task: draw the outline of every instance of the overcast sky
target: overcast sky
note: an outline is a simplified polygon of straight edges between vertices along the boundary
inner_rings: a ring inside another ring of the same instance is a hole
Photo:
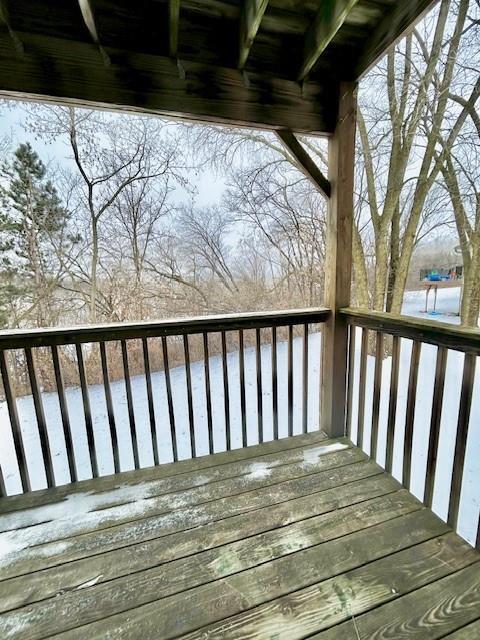
[[[20,143],[29,142],[46,165],[50,164],[73,168],[71,149],[67,142],[59,139],[50,143],[35,138],[31,131],[27,131],[24,126],[26,115],[24,104],[15,100],[7,101],[1,100],[0,105],[0,140],[6,136],[11,140],[10,149],[12,153]],[[207,169],[201,172],[197,179],[192,171],[189,175],[190,182],[196,186],[197,190],[195,201],[199,206],[214,204],[219,202],[225,187],[225,183],[221,176],[216,176],[212,171]],[[184,200],[190,196],[182,189],[178,187],[178,200]],[[124,114],[124,118],[129,116]]]

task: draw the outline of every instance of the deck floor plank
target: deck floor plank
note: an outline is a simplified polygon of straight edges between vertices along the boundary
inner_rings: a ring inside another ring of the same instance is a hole
[[[347,442],[327,442],[266,455],[252,460],[237,461],[208,469],[201,473],[195,471],[177,476],[133,484],[124,484],[109,490],[104,487],[104,478],[100,479],[96,491],[83,490],[41,506],[29,506],[20,512],[16,511],[0,515],[0,532],[35,525],[58,517],[58,512],[68,507],[68,501],[87,499],[92,503],[96,510],[101,510],[107,514],[109,508],[122,507],[143,500],[146,508],[150,510],[161,508],[166,504],[174,507],[179,504],[193,504],[203,501],[205,494],[211,499],[225,495],[234,495],[247,489],[269,484],[271,472],[275,469],[274,483],[311,473],[365,459],[365,455]],[[107,527],[109,520],[105,517],[99,524]],[[31,502],[32,494],[25,494],[25,500]],[[124,510],[128,518],[128,509]]]
[[[238,556],[243,548],[247,553],[243,563],[252,566],[268,560],[261,555],[267,542],[273,546],[277,537],[281,539],[281,551],[285,554],[299,550],[309,542],[317,544],[420,509],[421,505],[412,499],[406,490],[398,490],[395,482],[379,484],[384,493],[378,497],[371,498],[370,491],[375,489],[371,481],[365,480],[363,495],[357,491],[353,492],[349,486],[336,489],[334,510],[329,511],[329,504],[317,494],[269,508],[259,510],[256,518],[234,517],[229,524],[229,519],[218,521],[216,528],[207,525],[198,532],[194,529],[186,539],[187,532],[138,544],[26,574],[0,582],[0,611],[5,611],[70,591],[98,576],[97,584],[106,582],[168,563],[172,565],[195,554],[205,562],[210,562],[217,552],[209,551],[221,547],[224,554],[228,548]],[[351,505],[341,507],[345,502]]]
[[[56,502],[80,491],[97,493],[118,488],[126,484],[133,486],[146,482],[167,478],[180,476],[184,474],[203,472],[207,470],[240,461],[258,458],[265,460],[265,456],[299,449],[300,454],[304,447],[314,446],[318,444],[328,444],[327,436],[321,432],[315,432],[304,435],[298,435],[244,448],[235,449],[228,452],[217,453],[213,456],[208,455],[194,459],[188,459],[140,470],[130,470],[116,474],[56,487],[4,498],[0,502],[0,514],[8,513],[12,511],[23,511],[28,508],[37,507]],[[345,438],[335,442],[348,442]]]
[[[299,496],[318,492],[320,487],[324,490],[352,483],[382,473],[374,462],[363,461],[312,474],[238,494],[211,501],[195,506],[179,508],[163,514],[146,517],[81,534],[77,530],[78,516],[67,518],[67,522],[54,521],[15,531],[0,534],[0,545],[6,537],[7,545],[12,543],[13,551],[4,561],[1,577],[4,579],[78,558],[162,536],[183,531],[236,515],[247,514],[260,508],[286,502]],[[54,543],[49,546],[45,543]]]
[[[42,506],[36,507],[35,494],[17,497],[8,508],[0,506],[0,572],[0,637],[40,640],[54,636],[59,640],[82,638],[234,639],[251,640],[270,638],[278,640],[356,638],[444,638],[467,640],[478,636],[480,613],[480,555],[394,480],[343,438],[331,443],[316,433],[283,441],[281,449],[268,444],[242,450],[250,455],[238,458],[238,451],[188,462],[179,473],[177,467],[142,470],[78,484],[73,488],[38,492]],[[141,492],[146,481],[154,493],[147,497]],[[85,510],[85,495],[95,507]]]

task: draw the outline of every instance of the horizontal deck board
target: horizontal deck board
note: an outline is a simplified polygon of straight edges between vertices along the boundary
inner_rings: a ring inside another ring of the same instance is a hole
[[[94,605],[95,601],[109,601],[114,613],[118,611],[122,594],[126,594],[125,609],[132,608],[133,598],[140,604],[212,581],[218,578],[266,563],[273,559],[299,551],[419,510],[422,506],[403,489],[388,496],[371,500],[248,537],[188,556],[170,561],[165,565],[156,558],[152,564],[152,548],[146,557],[144,550],[124,564],[120,553],[100,555],[83,564],[73,562],[62,567],[38,572],[0,583],[0,610],[8,610],[40,600],[54,597],[52,614],[58,622],[58,616],[76,617],[82,624],[89,618],[94,619],[98,614]],[[69,592],[92,580],[96,578],[96,583],[79,605],[74,606],[78,596]],[[49,608],[48,603],[39,602],[39,606],[43,613]]]
[[[120,473],[89,480],[85,480],[54,488],[39,490],[21,495],[16,495],[0,499],[0,514],[39,507],[43,505],[55,503],[81,491],[99,493],[116,489],[126,485],[133,486],[146,482],[193,473],[230,464],[237,461],[248,460],[295,449],[301,449],[306,446],[312,446],[327,440],[326,435],[320,431],[302,435],[286,438],[248,447],[201,457],[163,464],[159,466],[142,469],[140,473],[136,470],[125,471]]]
[[[219,580],[209,586],[187,591],[179,596],[168,597],[150,604],[59,635],[62,640],[87,637],[93,639],[104,638],[107,631],[120,639],[138,637],[153,637],[160,624],[164,640],[183,637],[190,640],[208,638],[212,640],[223,639],[268,638],[280,631],[284,637],[294,640],[304,638],[307,634],[337,623],[394,598],[391,579],[392,551],[403,548],[396,559],[395,590],[399,593],[438,579],[476,561],[476,553],[450,533],[439,543],[438,537],[405,549],[409,544],[422,539],[420,531],[403,541],[392,542],[391,528],[377,538],[363,535],[357,537],[359,545],[342,546],[346,539],[336,541],[335,555],[315,553],[296,554],[293,563],[291,558],[270,562],[264,571],[245,571],[226,580]],[[218,623],[218,616],[230,611],[239,613]],[[363,561],[379,558],[361,567]],[[343,573],[348,566],[355,568]],[[285,594],[286,589],[297,588]]]
[[[467,625],[447,636],[445,636],[446,640],[478,640],[480,637],[480,619]]]
[[[0,611],[5,611],[74,589],[98,576],[97,584],[125,576],[202,552],[204,557],[208,556],[208,550],[231,544],[237,550],[252,539],[258,539],[262,545],[269,539],[279,536],[291,538],[285,553],[297,550],[304,539],[301,535],[303,529],[309,530],[314,526],[317,543],[328,540],[394,517],[420,509],[421,505],[404,490],[399,490],[395,481],[385,482],[374,477],[352,485],[348,485],[258,510],[253,518],[238,516],[207,525],[199,531],[193,530],[137,544],[36,571],[0,582]],[[247,543],[251,563],[256,558]]]
[[[177,477],[157,479],[133,485],[125,484],[111,490],[103,490],[101,482],[96,491],[81,491],[48,505],[26,508],[20,514],[16,512],[0,515],[0,532],[26,527],[51,521],[58,518],[68,507],[67,500],[82,502],[87,499],[91,503],[93,511],[102,515],[98,523],[99,528],[110,526],[111,522],[120,522],[121,514],[125,513],[123,520],[128,521],[128,505],[138,504],[141,499],[145,510],[145,515],[151,512],[169,511],[179,505],[196,504],[205,501],[205,495],[211,500],[226,495],[235,495],[249,489],[293,478],[365,459],[358,450],[345,443],[332,443],[326,440],[326,444],[317,444],[288,451],[270,454],[253,461],[239,461],[209,469],[201,473],[193,472]],[[93,528],[94,523],[90,517],[87,527]],[[117,507],[125,507],[119,516]],[[134,520],[141,514],[134,513]]]
[[[311,434],[291,439],[300,445],[272,451],[268,445],[250,448],[251,456],[237,460],[238,451],[213,456],[195,461],[184,472],[164,475],[165,469],[139,471],[120,482],[112,477],[89,481],[90,491],[40,493],[45,504],[35,509],[29,496],[24,510],[6,510],[0,518],[0,553],[0,638],[41,639],[54,636],[59,639],[90,638],[234,639],[357,638],[356,623],[362,638],[411,637],[437,638],[451,635],[456,640],[476,637],[476,620],[480,618],[478,600],[480,555],[364,454],[343,438],[333,443]],[[93,500],[95,510],[85,509],[84,499]],[[423,630],[422,610],[429,618]],[[464,577],[460,589],[456,576]]]
[[[336,627],[327,633],[312,637],[316,640],[342,640],[349,637],[356,637],[354,633],[359,633],[361,638],[405,638],[408,631],[415,640],[436,640],[480,617],[480,566],[477,560],[475,564],[415,591],[377,609],[355,618],[355,628],[352,620]],[[463,638],[472,639],[480,636],[466,634]],[[454,635],[455,640],[463,637]]]
[[[116,548],[177,532],[183,531],[221,519],[240,514],[246,514],[261,507],[282,503],[301,495],[316,493],[320,487],[327,489],[337,487],[380,474],[381,470],[376,464],[369,461],[362,461],[326,471],[311,474],[276,484],[263,487],[194,506],[179,508],[171,512],[114,525],[109,527],[61,538],[54,521],[21,530],[0,534],[0,545],[6,538],[7,544],[12,541],[14,547],[29,541],[30,545],[15,551],[3,559],[4,567],[1,575],[3,579],[50,565],[59,564],[59,557],[72,559],[71,550],[79,558],[112,548]],[[48,542],[54,543],[47,549]],[[69,531],[72,531],[69,520]]]

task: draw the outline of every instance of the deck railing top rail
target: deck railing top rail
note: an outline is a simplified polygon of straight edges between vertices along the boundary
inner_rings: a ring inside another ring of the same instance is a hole
[[[480,354],[480,329],[468,328],[438,321],[399,315],[349,307],[341,309],[340,314],[344,316],[349,324],[400,337],[460,351]]]
[[[0,331],[0,350],[86,343],[91,342],[121,340],[212,332],[284,326],[307,322],[311,323],[326,322],[331,312],[326,308],[309,308],[292,310],[242,313],[235,313],[224,315],[212,315],[130,323],[114,323],[98,325],[51,328],[4,330]]]

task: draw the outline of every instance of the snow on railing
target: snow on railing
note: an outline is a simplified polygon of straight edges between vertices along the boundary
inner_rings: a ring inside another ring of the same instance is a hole
[[[330,313],[326,308],[285,311],[235,314],[137,323],[128,323],[66,328],[0,331],[0,493],[4,495],[64,484],[84,479],[232,449],[313,430],[319,429],[320,337],[317,327],[326,321]]]
[[[480,355],[480,331],[437,322],[351,308],[342,310],[341,314],[350,325],[347,406],[347,435],[422,501],[431,508],[476,547],[480,548],[480,374],[475,375],[477,361]]]

